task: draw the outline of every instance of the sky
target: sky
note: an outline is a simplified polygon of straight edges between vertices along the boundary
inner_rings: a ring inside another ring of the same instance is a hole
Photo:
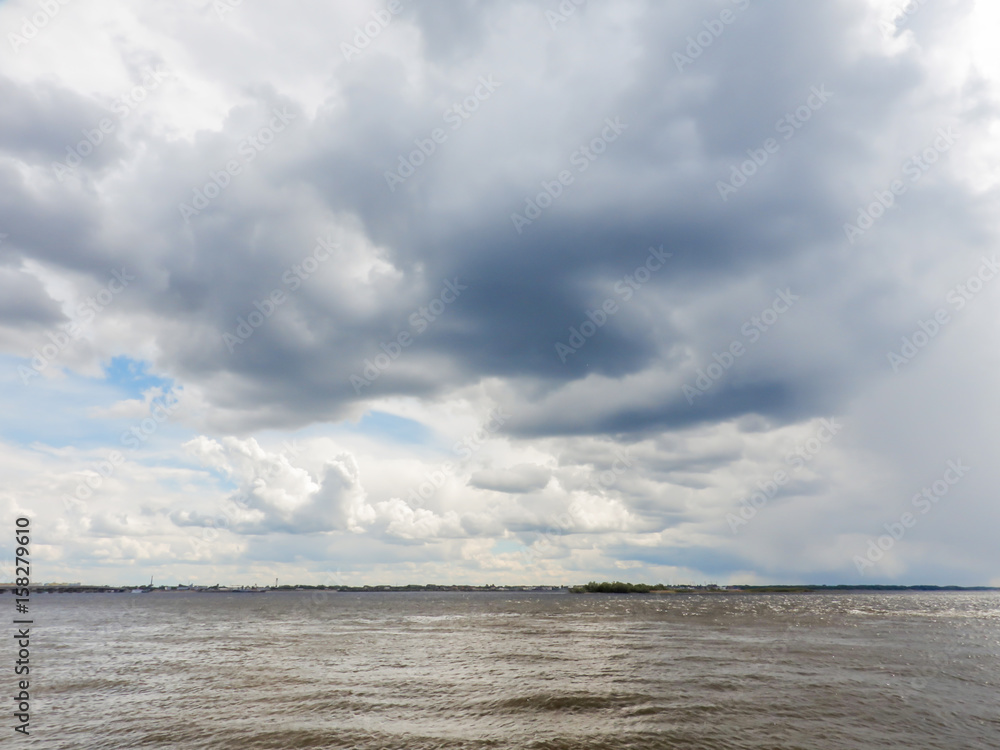
[[[0,6],[0,514],[5,529],[29,517],[34,582],[233,584],[573,584],[595,579],[698,584],[817,583],[998,585],[1000,292],[997,4],[986,0],[882,1],[440,0],[101,2],[5,0]],[[14,534],[0,540],[0,580],[13,578]]]

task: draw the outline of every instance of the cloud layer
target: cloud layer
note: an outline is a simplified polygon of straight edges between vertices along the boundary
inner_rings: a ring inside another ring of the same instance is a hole
[[[985,583],[996,578],[992,456],[996,341],[997,54],[985,29],[998,19],[992,6],[967,0],[930,4],[853,0],[813,4],[741,1],[686,4],[521,1],[306,3],[291,9],[224,1],[179,7],[63,4],[40,25],[33,2],[2,4],[0,151],[0,347],[7,376],[3,517],[29,512],[49,519],[52,578],[121,580],[131,561],[176,579],[282,575],[317,582],[334,570],[350,581],[499,580],[559,583],[608,576],[653,580]],[[896,540],[891,525],[957,459],[973,468]],[[76,490],[88,475],[102,480],[85,499]],[[167,393],[179,395],[179,407],[162,412]]]

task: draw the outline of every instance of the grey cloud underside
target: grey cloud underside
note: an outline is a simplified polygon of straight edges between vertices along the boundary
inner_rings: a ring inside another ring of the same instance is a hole
[[[60,309],[48,296],[36,278],[9,268],[0,267],[0,325],[16,327],[23,329],[32,328],[43,330],[62,322],[64,318]]]
[[[378,395],[438,396],[489,377],[507,378],[521,401],[515,434],[633,434],[761,413],[778,424],[836,411],[871,372],[910,315],[884,309],[905,282],[888,276],[859,289],[841,226],[908,154],[866,133],[890,133],[913,114],[901,105],[927,76],[914,52],[888,59],[853,52],[861,4],[753,3],[689,69],[679,73],[672,57],[718,8],[644,5],[625,30],[642,52],[627,61],[600,53],[580,62],[569,47],[576,36],[598,35],[596,3],[549,34],[547,23],[523,37],[521,54],[543,64],[532,76],[487,49],[505,7],[469,2],[448,13],[442,4],[420,5],[394,22],[419,27],[434,69],[415,91],[402,63],[371,52],[345,68],[343,88],[311,117],[291,96],[260,86],[229,114],[221,132],[170,142],[140,133],[144,154],[120,133],[82,166],[80,188],[55,183],[31,192],[10,165],[0,167],[0,227],[12,237],[0,250],[8,264],[33,256],[105,279],[111,267],[133,264],[139,279],[119,304],[162,318],[154,332],[165,372],[205,385],[211,400],[231,415],[225,426],[239,432],[340,418],[352,403]],[[230,354],[222,340],[314,245],[316,236],[342,217],[352,217],[394,270],[392,276],[367,279],[372,305],[353,302],[336,260],[303,285],[273,317]],[[103,114],[99,103],[51,88],[34,92],[4,81],[2,95],[16,105],[0,114],[0,147],[38,165],[47,163]],[[791,286],[804,301],[740,366],[690,405],[679,389],[770,300],[771,289]],[[288,106],[299,117],[209,208],[186,224],[175,207],[228,159],[274,106]],[[929,243],[963,225],[980,225],[973,200],[940,176],[941,190],[916,197],[882,222]],[[442,122],[443,107],[471,93],[468,83],[490,72],[503,84],[412,178],[390,193],[383,174]],[[835,94],[746,187],[723,202],[714,183],[775,132],[775,122],[823,84]],[[408,315],[437,295],[444,280],[457,278],[469,288],[360,397],[348,379],[408,324]],[[642,407],[600,402],[580,414],[546,404],[546,398],[591,376],[609,377],[608,391],[622,387],[620,379],[650,370],[674,377],[674,388],[651,392]],[[574,171],[575,181],[540,219],[517,234],[508,216],[562,169]],[[563,363],[553,347],[608,297],[623,309]],[[614,283],[643,263],[649,246],[662,246],[674,256],[628,303],[613,291]],[[600,132],[606,117],[619,117],[629,128],[583,173],[570,166],[569,154]],[[760,296],[727,299],[682,330],[671,314],[692,310],[700,294],[714,294],[748,279],[759,279]],[[135,162],[131,176],[98,196],[91,187],[121,159]],[[815,332],[790,317],[839,322],[827,348],[814,347]],[[26,320],[50,321],[51,305],[22,306]],[[927,134],[942,123],[927,117]],[[988,233],[969,242],[988,245]]]
[[[544,467],[530,464],[523,464],[503,469],[487,469],[474,473],[470,479],[470,486],[506,493],[525,493],[543,489],[549,482],[551,478],[551,472]]]
[[[19,85],[7,78],[0,76],[0,99],[5,103],[0,114],[0,148],[17,153],[23,160],[48,165],[50,161],[65,158],[67,146],[74,146],[86,135],[80,131],[94,129],[102,118],[111,118],[111,113],[107,106],[50,83],[43,83],[29,87]],[[121,146],[113,145],[95,152],[89,159],[91,168],[105,166],[122,153]]]

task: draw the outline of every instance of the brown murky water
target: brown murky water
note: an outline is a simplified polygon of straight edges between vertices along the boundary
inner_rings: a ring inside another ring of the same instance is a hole
[[[206,594],[191,593],[38,595],[32,598],[36,625],[32,642],[32,736],[5,739],[13,748],[332,748],[600,750],[606,748],[822,749],[827,748],[1000,748],[1000,596],[993,594],[909,594],[657,596],[479,593]]]

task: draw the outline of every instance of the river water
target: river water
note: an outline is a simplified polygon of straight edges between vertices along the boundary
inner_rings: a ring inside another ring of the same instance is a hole
[[[37,594],[32,597],[31,737],[4,738],[3,747],[115,749],[150,748],[331,748],[600,750],[614,748],[809,749],[860,748],[1000,749],[1000,596],[994,593],[745,595],[573,595],[562,593],[313,593],[220,594],[159,592],[148,594]]]

